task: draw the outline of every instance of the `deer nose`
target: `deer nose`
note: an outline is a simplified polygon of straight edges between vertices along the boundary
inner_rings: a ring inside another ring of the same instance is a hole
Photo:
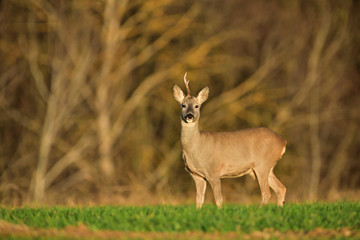
[[[186,115],[185,118],[186,122],[190,122],[194,121],[194,115],[190,113]]]

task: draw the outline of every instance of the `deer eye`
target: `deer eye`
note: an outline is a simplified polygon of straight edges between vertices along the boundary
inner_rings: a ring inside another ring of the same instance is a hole
[[[182,104],[181,107],[184,108],[186,107],[185,104]]]
[[[195,105],[195,108],[198,108],[199,106],[200,105]]]

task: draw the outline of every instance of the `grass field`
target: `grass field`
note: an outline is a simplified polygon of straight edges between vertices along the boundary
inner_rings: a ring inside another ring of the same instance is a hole
[[[206,238],[220,239],[224,237],[229,238],[265,238],[270,237],[283,238],[326,238],[330,236],[337,238],[347,238],[360,239],[360,202],[341,202],[335,203],[287,204],[282,208],[272,205],[260,207],[256,205],[225,205],[220,211],[213,205],[206,205],[200,210],[196,210],[194,206],[160,206],[138,207],[116,207],[110,206],[88,207],[76,207],[12,208],[0,207],[0,235],[10,238],[34,237],[77,238],[112,238],[124,237],[130,239],[155,238],[193,238],[197,239]]]

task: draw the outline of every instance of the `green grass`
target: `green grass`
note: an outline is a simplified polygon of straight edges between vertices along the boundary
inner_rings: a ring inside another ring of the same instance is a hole
[[[85,224],[91,229],[103,229],[125,231],[145,232],[149,231],[156,232],[186,232],[190,231],[213,232],[243,232],[247,233],[264,229],[270,229],[284,231],[310,231],[317,228],[332,229],[348,228],[354,230],[360,230],[360,202],[341,202],[337,203],[285,204],[283,208],[272,205],[260,207],[256,205],[225,205],[220,211],[214,205],[206,205],[200,210],[196,210],[194,206],[160,206],[138,207],[115,207],[111,206],[89,207],[80,208],[76,207],[14,208],[0,208],[0,219],[13,223],[18,223],[37,228],[63,228],[69,225]]]

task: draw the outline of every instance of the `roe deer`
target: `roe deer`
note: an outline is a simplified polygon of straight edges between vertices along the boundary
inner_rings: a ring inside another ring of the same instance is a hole
[[[262,197],[262,204],[266,204],[271,196],[269,186],[274,190],[277,196],[277,205],[282,206],[285,200],[286,188],[276,177],[273,172],[274,166],[284,153],[286,148],[286,140],[275,132],[266,128],[255,128],[247,129],[231,132],[213,132],[199,131],[198,126],[200,115],[200,107],[208,98],[209,91],[208,87],[203,88],[196,97],[190,95],[189,82],[186,78],[185,73],[184,80],[187,91],[187,95],[175,84],[173,88],[173,94],[175,98],[181,105],[181,134],[182,156],[185,163],[185,168],[190,174],[195,181],[196,189],[196,207],[201,208],[203,204],[207,180],[211,185],[217,207],[221,209],[223,201],[221,190],[221,178],[234,178],[249,174],[258,180]]]

